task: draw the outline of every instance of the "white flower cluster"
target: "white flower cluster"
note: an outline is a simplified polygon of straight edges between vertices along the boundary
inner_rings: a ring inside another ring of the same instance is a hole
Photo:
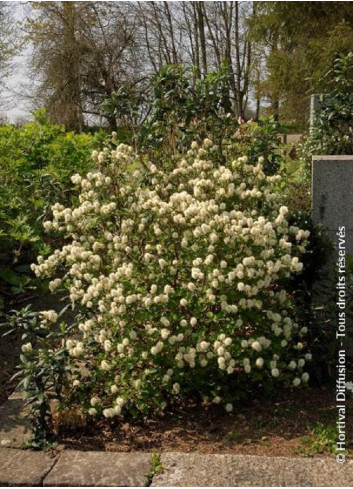
[[[248,381],[254,372],[263,382],[278,379],[297,386],[308,381],[308,374],[302,370],[311,355],[304,352],[302,342],[307,328],[300,328],[291,314],[291,300],[278,282],[303,269],[299,257],[304,251],[309,232],[288,224],[288,208],[281,206],[274,188],[280,177],[264,175],[261,157],[255,166],[249,164],[246,157],[213,161],[213,143],[208,139],[200,149],[196,143],[171,171],[164,171],[133,157],[131,148],[121,144],[113,152],[106,149],[93,155],[98,169],[84,177],[75,174],[71,179],[80,189],[79,206],[65,209],[60,203],[53,206],[53,220],[45,223],[45,229],[59,231],[66,235],[66,244],[46,259],[40,258],[32,268],[39,277],[53,277],[49,287],[53,291],[66,287],[81,316],[77,329],[64,341],[73,366],[85,363],[85,369],[98,372],[88,389],[84,373],[76,388],[83,384],[90,395],[86,410],[93,416],[99,412],[108,418],[122,413],[123,408],[134,405],[143,411],[145,405],[164,407],[169,396],[196,390],[216,403],[222,402],[229,413],[234,407],[222,387]],[[42,311],[43,321],[50,322],[57,320],[54,311]],[[63,267],[66,274],[61,278],[53,278]]]

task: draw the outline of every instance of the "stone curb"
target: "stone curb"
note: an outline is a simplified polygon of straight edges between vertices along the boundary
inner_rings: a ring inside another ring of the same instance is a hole
[[[4,446],[14,448],[19,448],[30,438],[31,434],[30,422],[27,416],[28,408],[25,407],[24,393],[15,391],[0,407],[0,446]]]
[[[323,486],[332,487],[353,487],[353,460],[347,461],[343,464],[338,464],[334,457],[320,458],[306,458],[274,457],[224,454],[172,453],[166,453],[161,455],[161,460],[164,471],[154,476],[151,487],[203,487],[313,487]]]
[[[56,462],[56,458],[50,458],[47,454],[40,452],[7,448],[0,448],[0,486],[41,486],[44,479]]]
[[[305,458],[271,457],[227,454],[172,453],[168,452],[161,455],[162,472],[151,476],[151,453],[133,452],[124,453],[114,452],[84,452],[67,450],[53,459],[47,453],[7,448],[0,448],[0,486],[91,487],[172,487],[333,487],[353,487],[353,460],[349,460],[340,465],[332,458]]]
[[[44,479],[43,485],[48,487],[52,486],[56,487],[60,486],[69,487],[81,486],[100,487],[140,487],[147,486],[150,480],[149,475],[151,468],[151,453],[145,453],[92,452],[69,451],[65,451],[60,457],[58,461],[48,475]]]

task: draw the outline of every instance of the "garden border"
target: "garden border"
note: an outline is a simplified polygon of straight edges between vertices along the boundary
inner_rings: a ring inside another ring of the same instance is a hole
[[[158,470],[154,471],[150,453],[144,452],[83,452],[68,450],[52,458],[48,453],[22,450],[10,448],[0,448],[0,486],[79,487],[225,487],[353,487],[353,459],[339,465],[333,458],[304,458],[272,457],[226,454],[176,453],[166,452],[161,454]]]

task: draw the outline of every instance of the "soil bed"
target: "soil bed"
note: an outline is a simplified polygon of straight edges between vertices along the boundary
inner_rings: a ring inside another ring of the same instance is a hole
[[[1,337],[3,331],[0,330],[0,405],[7,400],[14,390],[18,381],[18,379],[11,380],[12,377],[16,370],[19,360],[21,340],[19,334],[13,334]]]
[[[59,437],[60,446],[65,449],[120,451],[171,451],[186,452],[197,451],[201,453],[235,453],[274,456],[332,456],[336,439],[333,430],[336,418],[335,393],[331,387],[297,389],[279,393],[273,399],[259,398],[240,405],[237,413],[229,415],[222,408],[215,406],[206,407],[190,403],[177,411],[167,413],[161,417],[152,418],[146,422],[112,423],[104,421],[89,425],[78,430],[61,429]],[[353,421],[349,413],[353,413],[353,401],[347,400],[347,437],[353,434]],[[349,439],[348,448],[353,449],[353,440]]]

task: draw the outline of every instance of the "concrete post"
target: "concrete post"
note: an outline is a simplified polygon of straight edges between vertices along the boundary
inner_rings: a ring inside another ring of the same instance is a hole
[[[332,238],[336,242],[336,235],[339,226],[345,226],[346,234],[346,252],[353,255],[353,155],[344,155],[340,156],[313,156],[312,175],[312,215],[314,223],[321,223],[323,227]]]
[[[311,133],[315,125],[316,114],[319,107],[319,94],[312,94],[310,98],[310,131]]]
[[[343,155],[341,156],[313,156],[312,167],[312,219],[317,224],[321,224],[325,233],[331,238],[335,248],[331,263],[327,264],[327,276],[331,276],[333,280],[329,280],[329,285],[325,285],[325,281],[318,282],[313,290],[313,303],[322,304],[326,297],[333,295],[334,299],[332,307],[336,308],[335,327],[339,328],[339,314],[344,312],[344,325],[345,335],[341,338],[337,336],[337,345],[339,349],[345,347],[347,358],[353,358],[353,311],[351,303],[352,298],[348,282],[348,254],[353,255],[353,155]],[[334,272],[333,265],[337,265]],[[327,290],[327,286],[333,289]],[[342,303],[339,303],[342,295]]]

